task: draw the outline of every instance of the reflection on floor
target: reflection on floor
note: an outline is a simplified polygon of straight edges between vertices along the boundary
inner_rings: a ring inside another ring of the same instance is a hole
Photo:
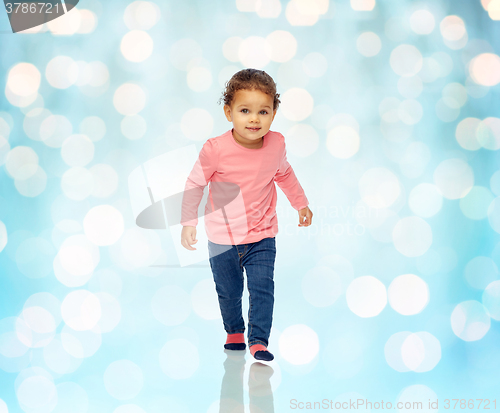
[[[244,413],[244,385],[243,381],[246,362],[245,357],[246,352],[226,350],[223,351],[227,354],[227,358],[224,362],[224,374],[221,385],[220,404],[219,413]],[[274,406],[273,395],[270,380],[274,372],[271,366],[262,362],[256,361],[250,366],[248,385],[250,413],[274,413]]]

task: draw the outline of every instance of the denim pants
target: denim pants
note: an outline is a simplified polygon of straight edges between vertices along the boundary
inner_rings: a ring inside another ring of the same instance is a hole
[[[247,286],[249,294],[248,331],[248,345],[261,344],[267,346],[271,328],[274,302],[274,268],[276,252],[275,236],[253,243],[234,245],[227,245],[217,244],[208,240],[209,260],[215,283],[217,294],[225,331],[230,334],[245,332],[245,326],[242,314],[242,299],[244,284],[244,268],[247,276]]]

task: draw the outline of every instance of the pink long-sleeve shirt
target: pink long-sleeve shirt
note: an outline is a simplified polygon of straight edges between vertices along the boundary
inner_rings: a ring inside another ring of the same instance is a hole
[[[198,208],[203,195],[204,187],[210,182],[208,197],[204,212],[205,229],[209,240],[217,244],[236,245],[257,242],[268,237],[274,237],[278,232],[278,224],[276,212],[277,194],[274,182],[281,188],[295,210],[300,210],[309,204],[304,192],[291,166],[287,161],[284,135],[270,130],[263,138],[262,148],[254,149],[246,148],[235,141],[231,129],[220,136],[208,139],[203,146],[194,167],[188,177],[183,195],[181,225],[186,226],[196,226],[198,222]]]

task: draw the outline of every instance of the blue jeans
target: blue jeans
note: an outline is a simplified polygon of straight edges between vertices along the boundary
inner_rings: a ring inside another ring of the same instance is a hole
[[[216,287],[217,294],[225,331],[230,334],[245,332],[245,326],[242,314],[242,298],[244,285],[243,270],[245,269],[249,294],[248,333],[248,345],[261,344],[267,346],[271,328],[274,302],[274,268],[276,252],[275,237],[263,239],[254,243],[235,245],[226,245],[218,244],[208,241],[209,259]]]

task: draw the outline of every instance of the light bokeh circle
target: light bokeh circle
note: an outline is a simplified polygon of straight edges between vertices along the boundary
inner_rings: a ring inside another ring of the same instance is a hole
[[[400,219],[393,228],[392,235],[392,239],[395,247],[402,255],[409,257],[415,257],[423,255],[431,246],[433,239],[433,235],[431,226],[426,221],[420,217],[414,216],[413,216]]]
[[[475,300],[470,300],[459,303],[454,309],[450,318],[452,329],[456,336],[465,341],[476,341],[482,339],[489,330],[491,325],[491,320],[487,310],[482,303]]]
[[[64,194],[69,198],[76,201],[80,201],[83,200],[91,195],[94,189],[94,177],[87,168],[77,166],[71,168],[64,172],[61,178],[61,188]]]
[[[146,93],[139,85],[131,83],[125,83],[117,88],[113,96],[113,104],[116,110],[123,115],[134,115],[142,111],[146,104]]]
[[[497,170],[496,172],[492,174],[489,181],[491,190],[496,196],[500,196],[500,170]]]
[[[270,57],[272,61],[283,63],[288,61],[294,57],[297,51],[297,41],[293,35],[293,34],[288,31],[280,30],[276,30],[269,34],[266,38],[267,43],[271,46],[271,53]]]
[[[74,382],[68,381],[64,382],[60,382],[56,385],[57,393],[57,406],[51,413],[66,413],[70,411],[76,413],[87,413],[89,406],[89,398],[87,393],[83,387]]]
[[[399,106],[398,111],[398,116],[400,120],[404,123],[408,125],[414,125],[418,123],[422,119],[423,113],[423,109],[421,104],[417,100],[411,99],[407,99],[402,102]]]
[[[259,36],[250,36],[250,37],[243,39],[239,45],[238,50],[238,57],[242,65],[246,67],[252,67],[258,69],[263,69],[270,61],[273,54],[273,49],[270,43],[267,39]]]
[[[52,148],[60,148],[65,140],[72,134],[73,128],[72,124],[67,117],[60,115],[53,115],[51,114],[44,118],[39,127],[39,132],[40,140],[46,145]]]
[[[132,62],[142,62],[151,56],[154,48],[154,43],[152,38],[147,32],[140,30],[131,30],[122,37],[120,48],[123,56],[128,60]]]
[[[72,85],[77,81],[79,73],[79,68],[75,61],[71,57],[59,55],[55,57],[48,62],[45,72],[45,75],[50,85],[59,89],[66,89]]]
[[[114,194],[117,190],[119,181],[119,177],[115,169],[111,166],[107,164],[96,164],[89,168],[89,172],[90,172],[93,178],[93,189],[91,195],[98,198],[106,198]]]
[[[397,405],[404,407],[397,410],[398,413],[402,413],[405,411],[415,411],[414,406],[420,406],[419,411],[429,413],[433,411],[433,410],[429,408],[429,404],[439,399],[436,392],[426,385],[420,384],[414,384],[403,388],[398,395],[393,404],[395,410]]]
[[[314,101],[310,93],[306,89],[300,88],[291,88],[283,93],[280,98],[281,100],[280,108],[286,119],[293,121],[302,121],[311,115],[314,105]]]
[[[304,365],[310,363],[317,355],[319,351],[319,341],[317,333],[313,329],[306,325],[302,324],[295,324],[284,329],[279,338],[279,348],[281,356],[288,362],[294,365]]]
[[[464,276],[469,285],[476,289],[481,290],[485,289],[489,285],[500,278],[500,273],[497,265],[492,258],[484,256],[476,256],[467,262],[464,269]]]
[[[238,52],[240,44],[241,43],[243,39],[242,38],[237,36],[233,36],[226,39],[223,44],[222,47],[223,54],[226,59],[232,62],[238,62],[239,60]]]
[[[467,218],[474,220],[482,220],[488,216],[488,209],[492,202],[495,198],[488,188],[480,186],[473,186],[469,192],[464,197],[460,199],[459,205],[462,212]]]
[[[122,214],[114,207],[110,205],[99,205],[89,210],[83,221],[83,227],[85,234],[89,240],[99,246],[106,246],[114,244],[120,238],[124,231],[124,222]]]
[[[393,334],[389,337],[384,346],[384,353],[385,359],[388,365],[393,369],[399,372],[407,372],[411,370],[403,361],[401,349],[404,342],[412,333],[409,331],[402,331]]]
[[[360,138],[358,132],[350,126],[341,125],[343,126],[338,126],[332,129],[328,132],[326,144],[329,152],[335,157],[341,159],[347,159],[352,157],[359,151],[360,143]]]
[[[388,290],[388,297],[389,303],[394,310],[403,315],[414,315],[420,313],[425,308],[429,301],[429,289],[427,283],[415,274],[405,274],[397,277],[390,283]]]
[[[138,268],[145,267],[153,265],[158,258],[162,255],[161,241],[159,236],[156,232],[136,227],[125,230],[118,242],[110,246],[110,254],[113,261],[123,269],[129,271],[133,271]]]
[[[488,216],[488,220],[490,225],[494,231],[500,234],[500,196],[498,197],[497,197],[491,202],[487,212]]]
[[[472,78],[477,84],[490,87],[500,83],[500,56],[492,53],[482,53],[475,57],[469,64],[469,71]]]
[[[497,321],[500,321],[500,280],[497,280],[490,283],[484,290],[482,297],[482,303],[487,310],[490,317]]]
[[[410,77],[416,75],[422,67],[423,63],[423,58],[421,53],[418,48],[413,45],[407,44],[401,44],[392,50],[390,57],[390,66],[397,75],[405,77]]]
[[[65,139],[61,147],[61,155],[65,163],[70,166],[84,166],[91,162],[94,156],[95,148],[91,139],[84,135],[72,135]]]
[[[94,142],[100,141],[104,137],[106,133],[106,124],[103,119],[97,116],[86,116],[81,122],[79,128],[80,133],[86,136]]]
[[[357,49],[359,53],[366,57],[371,57],[375,56],[381,51],[382,45],[380,38],[376,33],[372,32],[364,32],[359,35],[356,43]]]
[[[44,192],[46,188],[47,184],[47,175],[45,171],[42,167],[38,166],[34,174],[26,179],[15,179],[14,184],[16,189],[21,195],[32,198],[37,196]]]
[[[388,169],[381,167],[368,169],[361,177],[358,184],[361,197],[366,204],[373,208],[386,208],[395,203],[401,192],[401,185],[396,175]]]
[[[489,117],[481,121],[476,131],[476,137],[479,144],[484,148],[493,151],[500,150],[500,118],[496,117]]]
[[[461,147],[467,150],[473,151],[477,150],[481,148],[481,144],[477,140],[477,130],[482,120],[472,117],[467,117],[459,122],[456,128],[455,136],[457,141]]]
[[[463,198],[472,188],[474,184],[474,173],[471,167],[464,160],[457,158],[443,160],[436,168],[433,175],[435,183],[444,197],[448,199],[456,199]]]
[[[9,175],[15,179],[24,180],[29,178],[35,174],[39,166],[39,158],[36,152],[31,147],[23,146],[16,146],[10,150],[6,157],[5,167]]]
[[[41,82],[41,75],[36,66],[30,63],[21,62],[11,68],[8,74],[6,84],[10,91],[16,95],[22,97],[27,97],[37,93]]]
[[[427,218],[434,216],[442,209],[443,202],[443,198],[441,193],[435,185],[428,183],[420,183],[411,190],[408,199],[408,204],[412,212],[420,217]]]
[[[387,293],[385,285],[375,277],[368,275],[355,278],[349,285],[346,292],[346,299],[348,307],[352,312],[360,317],[367,318],[377,316],[385,307],[387,303]]]
[[[49,412],[53,410],[57,402],[57,389],[52,379],[41,375],[34,375],[23,380],[16,389],[16,395],[22,409],[27,412],[40,411]]]
[[[146,134],[147,130],[147,123],[145,119],[140,115],[136,114],[137,115],[131,115],[125,116],[122,120],[120,124],[120,129],[123,134],[127,139],[134,140],[140,139]]]
[[[433,14],[429,10],[425,9],[421,9],[413,12],[410,18],[410,25],[412,30],[417,34],[422,35],[426,35],[431,34],[435,27],[435,18]]]
[[[399,372],[415,371],[420,373],[430,371],[437,365],[441,358],[442,353],[441,348],[441,344],[437,338],[429,332],[423,331],[413,333],[409,331],[404,331],[393,334],[387,341],[384,347],[385,358],[390,367]]]
[[[75,277],[88,277],[94,270],[97,266],[100,260],[100,253],[98,247],[89,240],[85,235],[77,234],[78,235],[73,235],[64,240],[55,259],[63,270]]]
[[[64,322],[71,328],[78,331],[90,330],[96,326],[101,316],[101,306],[98,297],[94,294],[87,290],[76,290],[67,294],[61,305],[61,312]]]
[[[27,326],[36,333],[41,333],[41,334],[54,332],[56,328],[56,323],[54,318],[50,312],[44,308],[39,306],[31,306],[23,309],[22,313],[22,317]]]
[[[464,38],[467,34],[465,26],[463,19],[456,15],[449,15],[444,17],[440,23],[440,30],[443,37],[445,41],[452,42],[456,42]]]
[[[291,0],[287,4],[285,11],[285,15],[289,23],[293,26],[311,26],[317,23],[319,16],[319,12],[315,12],[314,9],[318,10],[318,2],[314,1]],[[324,4],[326,3],[328,6],[328,2],[321,2]]]
[[[135,1],[127,5],[124,12],[123,18],[126,25],[130,30],[136,29],[145,30],[151,29],[160,19],[161,15],[160,9],[156,3],[148,1]]]
[[[102,335],[98,325],[89,330],[78,331],[73,329],[66,325],[65,325],[61,331],[60,337],[63,348],[70,356],[78,360],[91,357],[98,351],[102,344]],[[80,366],[71,359],[70,364],[71,362],[70,368],[74,369]]]

